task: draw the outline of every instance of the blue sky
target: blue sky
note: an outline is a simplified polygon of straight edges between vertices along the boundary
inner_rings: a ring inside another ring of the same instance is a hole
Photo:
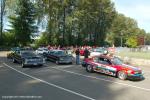
[[[150,0],[112,0],[115,4],[115,6],[116,10],[120,13],[122,13],[127,16],[133,18],[138,22],[138,26],[142,29],[146,30],[145,31],[150,33]]]

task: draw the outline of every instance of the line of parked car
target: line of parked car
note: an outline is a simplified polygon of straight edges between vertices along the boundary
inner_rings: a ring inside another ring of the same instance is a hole
[[[130,65],[124,64],[122,60],[120,58],[113,56],[108,55],[108,50],[105,48],[95,48],[90,50],[91,55],[90,57],[83,60],[82,62],[82,66],[85,67],[86,71],[92,73],[92,72],[96,72],[105,74],[117,77],[122,80],[125,80],[129,78],[132,79],[143,79],[143,74],[141,69],[137,67],[134,67]],[[17,47],[12,49],[10,53],[8,53],[7,58],[11,58],[14,63],[21,63],[22,68],[23,67],[30,66],[43,66],[41,65],[45,64],[45,60],[48,60],[53,62],[57,64],[72,64],[74,60],[74,58],[70,53],[68,54],[66,50],[59,50],[57,49],[49,50],[46,48],[39,48],[36,50],[35,51],[31,49],[27,48],[21,48]],[[84,53],[84,52],[85,51],[81,52]]]
[[[73,56],[69,54],[68,54],[63,50],[49,50],[45,48],[39,48],[35,51],[31,49],[23,48],[15,47],[17,48],[12,48],[11,52],[7,54],[7,58],[13,59],[11,60],[15,63],[19,63],[23,66],[21,67],[30,66],[42,66],[45,62],[45,60],[48,60],[56,63],[57,64],[65,63],[66,64],[72,64],[73,62]]]

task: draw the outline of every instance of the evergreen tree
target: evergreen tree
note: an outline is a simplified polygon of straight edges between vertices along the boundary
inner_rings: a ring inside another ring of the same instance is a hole
[[[17,8],[15,12],[15,16],[13,16],[9,17],[11,25],[11,27],[12,29],[8,31],[11,31],[15,33],[15,41],[17,41],[17,45],[24,46],[28,44],[30,41],[31,43],[31,37],[34,32],[36,32],[37,28],[35,24],[35,16],[36,12],[34,11],[36,11],[33,4],[30,0],[19,0],[17,6]]]

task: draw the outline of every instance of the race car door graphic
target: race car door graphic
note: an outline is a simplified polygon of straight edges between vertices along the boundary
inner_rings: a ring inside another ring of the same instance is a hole
[[[112,64],[109,60],[110,59],[99,57],[98,62],[94,69],[94,71],[106,74],[114,76],[116,75],[116,68],[113,67]]]

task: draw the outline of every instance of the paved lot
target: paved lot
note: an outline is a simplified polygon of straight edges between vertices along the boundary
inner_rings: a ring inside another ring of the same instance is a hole
[[[150,67],[142,67],[145,73],[144,76],[145,76],[145,80],[139,81],[128,81],[130,80],[123,81],[113,77],[101,74],[95,73],[90,73],[86,72],[84,68],[79,65],[57,65],[53,63],[49,62],[48,62],[42,67],[25,68],[21,68],[21,64],[14,64],[11,60],[7,60],[5,57],[1,57],[0,60],[0,93],[0,100],[10,100],[10,99],[14,100],[18,99],[19,100],[69,100],[150,100],[149,98],[150,92]]]

